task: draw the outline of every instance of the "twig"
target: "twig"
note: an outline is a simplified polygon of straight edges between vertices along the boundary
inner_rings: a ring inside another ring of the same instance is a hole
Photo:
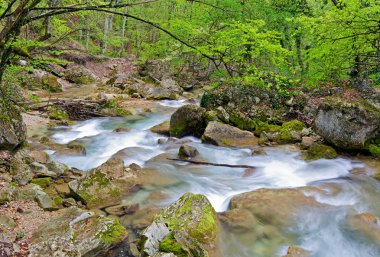
[[[189,160],[176,158],[167,158],[168,160],[179,161],[186,162],[194,164],[203,165],[218,166],[234,168],[248,168],[255,169],[259,167],[247,165],[240,165],[222,164],[212,163],[208,162],[198,161]]]

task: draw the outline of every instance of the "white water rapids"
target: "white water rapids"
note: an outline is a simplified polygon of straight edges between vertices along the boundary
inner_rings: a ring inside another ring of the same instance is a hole
[[[53,159],[82,170],[93,168],[101,164],[122,150],[126,166],[133,163],[148,167],[153,167],[166,176],[172,178],[173,182],[168,185],[154,187],[139,191],[132,200],[140,202],[142,207],[151,192],[163,192],[167,197],[156,205],[165,207],[186,192],[198,193],[206,195],[218,213],[227,210],[231,196],[261,188],[292,188],[312,185],[329,191],[332,183],[340,192],[329,195],[313,195],[319,202],[331,205],[333,207],[319,212],[307,212],[300,214],[295,224],[289,224],[288,232],[297,235],[291,242],[309,251],[314,257],[380,257],[380,246],[364,238],[356,236],[346,229],[344,221],[347,215],[368,212],[379,216],[380,212],[379,196],[380,192],[379,183],[363,175],[354,175],[349,172],[355,168],[366,168],[365,164],[347,159],[320,160],[311,162],[304,161],[298,153],[286,147],[269,148],[265,149],[268,154],[252,156],[249,149],[228,148],[202,144],[199,139],[191,137],[184,139],[189,144],[196,147],[200,153],[199,157],[215,163],[244,164],[259,167],[255,173],[247,175],[244,169],[204,166],[168,161],[164,158],[151,159],[163,153],[176,154],[181,144],[174,143],[158,144],[158,139],[166,137],[149,132],[149,128],[169,119],[172,112],[184,103],[176,101],[161,101],[164,111],[160,113],[153,113],[141,118],[132,119],[120,118],[101,118],[93,119],[68,127],[56,127],[51,138],[60,144],[66,144],[74,140],[83,141],[86,146],[86,155],[67,155],[59,153],[52,153]],[[264,248],[276,247],[275,251],[278,257],[286,253],[287,245],[275,244],[273,240],[261,241],[245,239],[231,232],[225,231],[221,237],[223,241],[221,252],[223,256],[247,257],[252,256],[268,256]],[[113,132],[117,128],[129,128],[128,132]]]

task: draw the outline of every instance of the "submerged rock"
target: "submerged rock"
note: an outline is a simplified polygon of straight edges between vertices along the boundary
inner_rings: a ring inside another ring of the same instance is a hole
[[[202,108],[195,105],[185,105],[176,110],[171,117],[170,122],[170,136],[177,137],[191,136],[191,135],[199,137],[201,136],[203,132],[206,125],[205,122],[205,115],[206,109]]]
[[[324,205],[315,200],[313,196],[306,196],[301,189],[292,189],[260,189],[250,192],[241,194],[233,197],[230,205],[231,210],[238,209],[245,209],[250,211],[259,221],[274,225],[285,225],[294,219],[297,211],[319,207]],[[312,191],[314,188],[305,188],[306,191]]]
[[[218,122],[209,122],[204,133],[202,137],[202,142],[209,143],[220,146],[248,147],[256,146],[258,143],[258,138],[252,133],[248,131],[241,130],[235,127],[225,124]]]
[[[369,143],[379,135],[380,131],[380,110],[364,100],[360,100],[353,102],[349,102],[342,99],[334,98],[329,98],[320,104],[317,115],[315,119],[314,125],[316,133],[323,137],[328,142],[342,149],[364,149],[368,147]]]
[[[112,246],[120,242],[126,237],[127,233],[124,227],[120,224],[118,220],[104,217],[97,216],[92,212],[85,211],[75,207],[71,207],[66,209],[58,216],[45,223],[34,232],[31,240],[30,251],[30,257],[53,256],[97,256],[103,254]]]
[[[352,215],[348,216],[347,221],[347,223],[348,229],[363,236],[364,236],[372,241],[377,245],[380,245],[380,221],[377,217],[370,213],[360,213],[362,214]]]
[[[167,253],[171,253],[177,256],[208,256],[208,252],[214,248],[216,242],[218,231],[218,224],[215,211],[205,196],[186,193],[177,201],[168,207],[162,210],[160,214],[148,228],[143,231],[139,244],[140,251],[144,254],[151,256],[161,255]]]

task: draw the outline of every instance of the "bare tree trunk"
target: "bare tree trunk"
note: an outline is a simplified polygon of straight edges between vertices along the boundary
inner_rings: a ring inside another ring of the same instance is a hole
[[[45,23],[45,35],[50,35],[51,33],[50,28],[50,24],[51,18],[50,16],[46,18]],[[49,7],[51,7],[49,8],[54,7],[55,3],[55,0],[50,0],[49,3]]]
[[[125,38],[127,23],[127,17],[125,16],[123,17],[122,28],[122,40],[120,50],[118,54],[121,57],[123,53],[125,45]],[[128,7],[126,6],[125,5],[124,12],[122,13],[126,14],[128,11]],[[128,3],[128,0],[126,0],[126,3]]]

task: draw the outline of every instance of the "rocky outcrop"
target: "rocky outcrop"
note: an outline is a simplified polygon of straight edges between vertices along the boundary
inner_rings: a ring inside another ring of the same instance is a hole
[[[85,211],[75,207],[71,207],[64,210],[61,214],[44,224],[35,231],[32,237],[30,248],[30,257],[67,256],[98,256],[102,254],[107,250],[116,244],[121,242],[127,235],[126,230],[120,224],[118,220],[95,215],[93,212]]]
[[[173,254],[176,256],[204,257],[209,256],[208,251],[212,251],[216,243],[218,231],[218,224],[215,211],[205,196],[186,193],[176,202],[161,211],[160,215],[156,217],[153,223],[143,231],[142,236],[140,240],[139,247],[143,255],[156,256],[160,256],[163,254]]]
[[[27,82],[26,82],[28,87],[34,88],[38,88],[47,90],[51,92],[62,92],[63,87],[60,81],[57,77],[52,74],[45,71],[40,70],[36,70],[29,81]]]
[[[317,115],[314,122],[314,126],[316,133],[320,135],[323,139],[339,148],[346,149],[364,149],[380,134],[380,110],[364,100],[358,100],[353,102],[349,102],[338,98],[330,98],[323,101],[319,107]]]
[[[26,139],[26,126],[22,119],[20,111],[11,103],[6,104],[6,105],[2,102],[0,105],[0,150],[12,150],[23,143]]]
[[[241,130],[235,127],[225,124],[218,122],[209,122],[204,133],[202,137],[202,142],[209,143],[220,146],[246,147],[250,147],[258,145],[258,138],[252,133],[248,131]]]
[[[171,117],[170,122],[170,135],[174,137],[178,137],[191,136],[191,135],[199,137],[203,134],[204,129],[206,125],[205,122],[205,109],[194,105],[185,105],[176,110]]]

